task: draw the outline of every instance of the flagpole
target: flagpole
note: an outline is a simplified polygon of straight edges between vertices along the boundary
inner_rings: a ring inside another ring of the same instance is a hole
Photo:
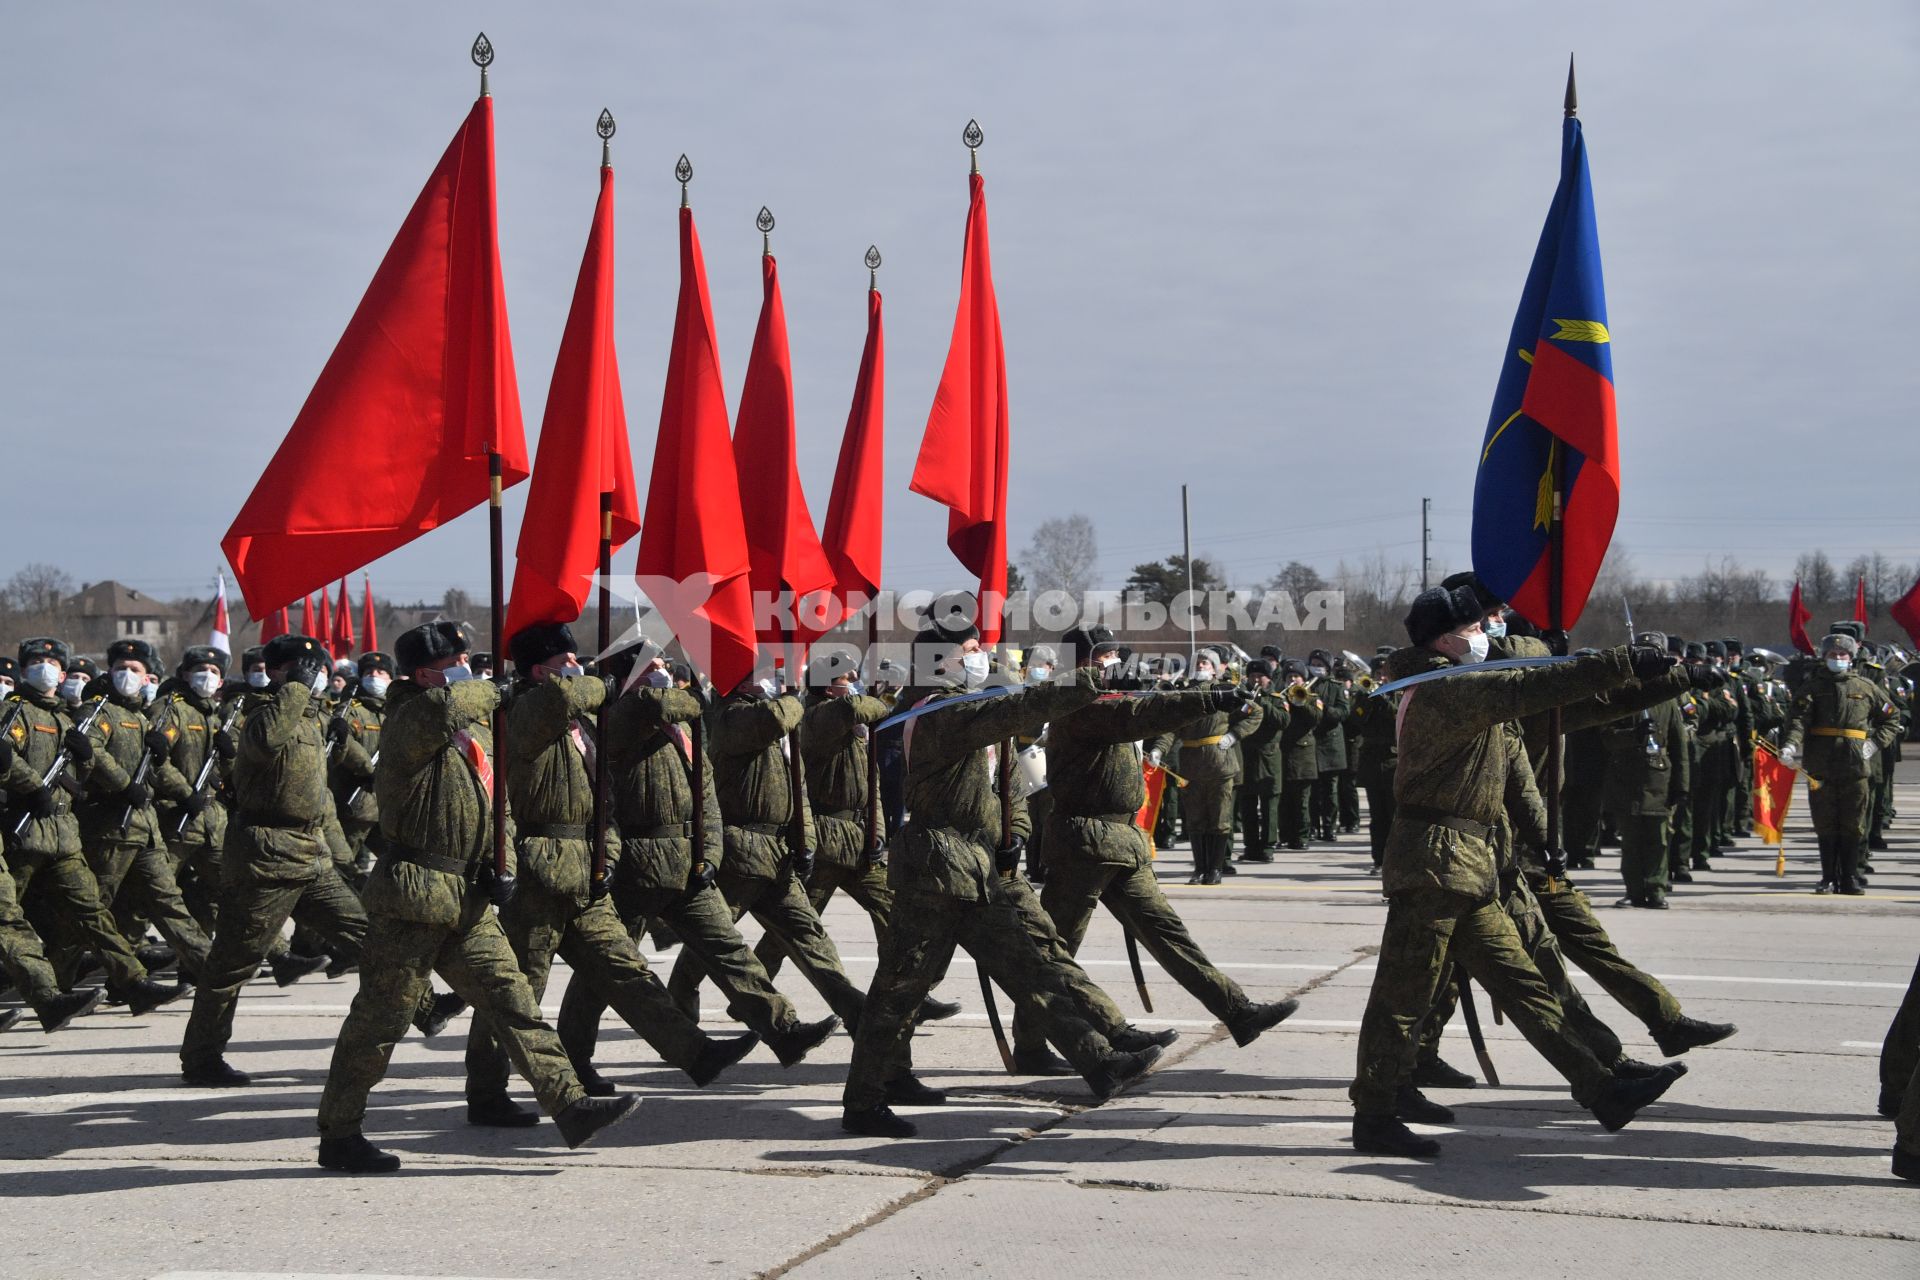
[[[880,845],[879,834],[884,821],[877,756],[877,734],[869,730],[866,745],[868,796],[868,821],[862,861],[870,866],[877,856]],[[879,609],[876,584],[875,599],[869,602],[869,612],[866,623],[866,650],[863,663],[870,677],[878,681],[874,655],[878,642],[878,623]],[[882,257],[876,245],[870,245],[862,260],[869,270],[870,315],[873,294],[877,294],[877,270],[882,264]]]
[[[490,646],[496,663],[503,660],[504,597],[503,498],[504,459],[498,448],[490,446],[487,453],[489,474]],[[507,753],[503,750],[506,730],[504,704],[495,707],[492,719],[494,758],[492,797],[494,874],[498,882],[508,878],[507,819]],[[483,31],[474,41],[470,57],[481,70],[479,97],[490,97],[488,69],[496,54]]]
[[[1548,565],[1548,629],[1557,656],[1563,656],[1567,648],[1564,632],[1564,539],[1565,447],[1556,436],[1550,446],[1549,468],[1551,472],[1552,504],[1549,528]],[[1561,708],[1557,705],[1549,711],[1549,733],[1546,778],[1546,834],[1550,855],[1561,851],[1561,796],[1563,761],[1563,720]],[[1574,119],[1578,110],[1573,57],[1571,53],[1563,107],[1565,119]]]
[[[611,696],[595,720],[594,816],[591,882],[591,891],[595,897],[608,893],[608,851],[607,830],[609,810],[607,748],[606,735],[612,700]],[[599,526],[597,620],[597,653],[604,663],[611,643],[611,595],[610,584],[614,493],[603,489],[599,497]],[[616,123],[609,109],[603,109],[596,122],[596,132],[602,141],[601,168],[604,176],[611,170],[610,141],[616,130]]]

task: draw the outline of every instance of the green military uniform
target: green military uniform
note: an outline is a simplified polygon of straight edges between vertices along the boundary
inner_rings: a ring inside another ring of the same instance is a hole
[[[203,932],[211,933],[215,923],[214,906],[219,885],[220,851],[229,821],[223,798],[225,763],[221,756],[220,743],[230,752],[234,747],[226,712],[218,702],[182,688],[172,692],[165,713],[170,718],[171,766],[191,785],[198,779],[210,757],[214,763],[200,792],[180,800],[161,799],[157,809],[160,828],[167,845],[184,902]]]
[[[1754,739],[1756,730],[1755,710],[1751,694],[1751,682],[1744,673],[1739,641],[1722,641],[1727,653],[1727,671],[1729,687],[1738,707],[1732,738],[1733,783],[1727,810],[1727,833],[1729,840],[1752,835],[1752,782]]]
[[[884,856],[868,857],[867,842],[875,795],[868,778],[868,732],[889,713],[889,704],[874,696],[817,696],[803,716],[801,740],[807,790],[817,840],[815,864],[805,890],[815,913],[822,913],[835,892],[841,889],[868,913],[874,927],[876,943],[884,939],[893,904]],[[758,944],[754,954],[770,976],[777,975],[786,953],[780,938],[769,931]]]
[[[1680,713],[1686,742],[1686,755],[1689,786],[1686,792],[1676,797],[1670,816],[1668,839],[1668,879],[1684,881],[1689,878],[1695,825],[1693,780],[1701,766],[1703,753],[1697,737],[1699,724],[1706,709],[1701,692],[1689,690],[1679,695],[1675,703]]]
[[[82,841],[103,901],[122,909],[122,936],[139,937],[138,929],[127,922],[138,917],[152,923],[173,948],[183,972],[198,979],[203,974],[211,943],[187,908],[177,883],[153,801],[155,794],[180,803],[192,792],[190,783],[170,761],[177,730],[166,716],[167,728],[157,730],[144,711],[143,699],[114,692],[94,725],[101,738],[87,786],[87,797],[78,810]],[[152,755],[155,762],[141,788],[131,786],[143,758]]]
[[[380,751],[386,710],[386,696],[374,696],[362,688],[340,706],[334,717],[342,724],[334,733],[341,736],[329,754],[329,786],[335,800],[335,810],[344,840],[350,852],[354,884],[363,884],[373,862],[369,842],[378,830],[379,812],[374,782],[376,761]]]
[[[1810,814],[1819,842],[1822,860],[1822,887],[1853,895],[1863,891],[1857,868],[1865,858],[1872,757],[1889,749],[1898,731],[1899,719],[1892,703],[1875,683],[1851,672],[1835,673],[1823,667],[1809,672],[1793,699],[1782,755],[1805,759],[1801,766],[1808,780]]]
[[[1340,776],[1349,770],[1345,725],[1352,708],[1352,693],[1341,681],[1328,674],[1314,680],[1309,686],[1323,708],[1313,731],[1316,739],[1316,777],[1310,798],[1310,814],[1315,834],[1320,840],[1336,840],[1340,824],[1339,804]]]
[[[1382,873],[1390,910],[1360,1039],[1357,1076],[1349,1093],[1361,1118],[1389,1119],[1414,1067],[1420,1030],[1453,959],[1478,980],[1533,1045],[1569,1080],[1581,1105],[1594,1105],[1613,1077],[1586,1046],[1569,1035],[1562,1008],[1524,950],[1512,920],[1498,901],[1499,879],[1492,837],[1514,804],[1541,813],[1529,826],[1544,829],[1544,812],[1523,745],[1505,723],[1617,687],[1632,675],[1626,650],[1621,648],[1554,667],[1486,672],[1432,682],[1405,695],[1395,787],[1396,814]],[[1464,588],[1441,601],[1460,618],[1478,618],[1478,604]],[[1428,666],[1451,666],[1451,660],[1428,650]]]
[[[592,893],[594,786],[588,763],[596,729],[593,717],[606,698],[607,686],[600,677],[579,676],[519,681],[507,713],[508,790],[516,831],[518,886],[514,897],[499,911],[499,921],[538,1004],[545,992],[556,953],[573,970],[572,984],[588,983],[670,1064],[696,1077],[708,1039],[675,1003],[648,966],[609,899]],[[507,1095],[509,1058],[490,1014],[475,1016],[466,1053],[468,1102],[488,1105]]]
[[[181,1047],[183,1072],[191,1082],[215,1083],[232,1070],[223,1063],[239,993],[267,956],[289,917],[312,928],[342,955],[358,958],[367,929],[367,916],[356,896],[339,876],[324,831],[333,806],[326,784],[324,732],[316,693],[290,677],[277,687],[248,695],[232,773],[234,807],[221,857],[222,875],[215,937]],[[319,645],[306,637],[280,637],[292,644]]]
[[[1692,791],[1691,756],[1682,711],[1677,700],[1655,706],[1596,730],[1606,755],[1605,807],[1613,816],[1621,841],[1621,873],[1631,905],[1644,907],[1662,904],[1669,887],[1669,828],[1671,811]]]
[[[1353,700],[1348,726],[1355,741],[1353,775],[1366,795],[1371,858],[1375,871],[1381,868],[1394,813],[1393,787],[1398,755],[1397,736],[1398,696],[1376,697],[1363,688]]]
[[[404,680],[392,686],[376,778],[383,849],[365,893],[369,919],[358,990],[338,1035],[316,1119],[323,1139],[359,1136],[370,1091],[384,1076],[395,1044],[405,1032],[436,971],[490,1023],[499,1042],[549,1115],[557,1115],[587,1096],[554,1031],[542,1020],[537,1001],[480,884],[493,863],[491,768],[493,745],[490,718],[501,696],[489,681],[469,680],[430,690]],[[250,751],[244,738],[240,758],[241,824],[247,819],[244,779]],[[331,874],[323,843],[305,856]],[[324,797],[324,779],[316,761],[310,786]],[[254,735],[255,718],[249,716],[247,737]],[[454,638],[435,633],[445,647]],[[399,654],[407,661],[405,636]]]
[[[1734,785],[1735,734],[1739,713],[1737,699],[1730,686],[1723,684],[1696,694],[1698,709],[1695,724],[1697,764],[1692,781],[1692,843],[1687,867],[1675,867],[1674,871],[1711,870],[1710,856],[1730,841],[1730,805]]]
[[[1281,695],[1288,704],[1289,719],[1281,735],[1281,754],[1282,762],[1278,828],[1278,838],[1290,849],[1304,849],[1311,829],[1311,796],[1319,771],[1319,739],[1315,731],[1325,710],[1325,703],[1305,683],[1287,687]]]
[[[703,749],[698,752],[704,802],[696,851],[692,767],[695,745],[690,727],[698,727],[703,706],[695,696],[680,689],[641,687],[625,692],[606,713],[606,747],[612,775],[609,786],[620,843],[612,875],[612,902],[634,936],[642,935],[649,919],[670,925],[682,944],[680,964],[695,956],[727,997],[729,1012],[762,1037],[785,1061],[793,1060],[803,1027],[791,1002],[771,985],[770,977],[739,934],[734,915],[712,881],[722,861],[723,827],[711,766]],[[561,1008],[557,1029],[572,1061],[583,1071],[591,1065],[605,998],[588,983],[569,983]]]
[[[1237,748],[1239,740],[1259,727],[1261,712],[1257,703],[1241,699],[1233,710],[1209,710],[1176,730],[1157,734],[1151,748],[1166,752],[1177,739],[1181,748],[1179,769],[1187,782],[1182,801],[1189,836],[1193,843],[1195,868],[1203,875],[1202,883],[1219,884],[1231,853],[1234,791],[1241,779],[1241,756]],[[1232,686],[1199,680],[1190,687],[1194,692],[1230,691]],[[1192,707],[1211,706],[1211,699],[1200,699],[1186,705]]]
[[[1244,845],[1243,862],[1272,862],[1272,847],[1277,837],[1279,790],[1283,765],[1281,738],[1290,718],[1286,702],[1269,688],[1259,689],[1251,679],[1245,687],[1250,698],[1260,710],[1259,722],[1239,742],[1243,775],[1238,793],[1239,824]]]
[[[741,691],[725,701],[712,718],[708,744],[724,827],[724,855],[715,881],[736,920],[749,913],[780,942],[836,1015],[850,1026],[858,1024],[864,995],[848,978],[795,865],[802,855],[793,847],[796,807],[802,848],[816,851],[818,842],[812,811],[805,795],[794,796],[787,751],[793,748],[790,734],[801,722],[805,711],[798,697],[765,698]],[[668,989],[688,1013],[698,1013],[698,986],[706,971],[698,956],[684,956],[676,963]]]
[[[1562,842],[1571,868],[1579,869],[1591,868],[1599,847],[1604,814],[1608,813],[1606,796],[1609,773],[1609,758],[1601,731],[1590,727],[1564,734],[1562,801]],[[1660,849],[1664,860],[1665,847]]]

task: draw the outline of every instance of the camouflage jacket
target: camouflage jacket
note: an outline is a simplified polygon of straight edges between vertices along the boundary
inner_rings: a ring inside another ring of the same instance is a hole
[[[1145,866],[1153,856],[1148,834],[1134,826],[1134,818],[1145,800],[1142,759],[1137,743],[1193,723],[1196,713],[1210,714],[1211,695],[1200,692],[1171,692],[1147,697],[1104,697],[1052,721],[1048,735],[1049,763],[1048,788],[1053,798],[1053,813],[1044,826],[1045,859],[1064,858],[1130,867]]]
[[[1804,772],[1815,781],[1847,781],[1873,776],[1874,763],[1867,758],[1863,749],[1870,741],[1880,753],[1890,749],[1899,731],[1899,716],[1889,696],[1874,682],[1852,673],[1836,674],[1823,667],[1810,673],[1793,699],[1783,750],[1796,747],[1802,752]]]
[[[234,815],[239,823],[278,826],[318,826],[331,807],[331,796],[326,787],[325,744],[320,702],[307,688],[288,682],[275,689],[250,693],[243,704],[244,724],[237,737],[237,754],[233,764]]]
[[[207,805],[200,813],[188,816],[183,828],[181,820],[185,815],[178,801],[162,800],[158,807],[161,830],[166,839],[220,848],[227,820],[222,792],[227,768],[218,758],[214,741],[225,720],[226,709],[215,699],[203,699],[184,689],[170,694],[168,734],[172,741],[171,762],[191,790],[209,759],[214,762],[206,782]]]
[[[155,716],[149,717],[145,703],[113,694],[95,724],[96,758],[88,782],[86,798],[78,809],[83,843],[93,848],[106,843],[144,847],[164,847],[153,796],[175,802],[185,799],[192,787],[171,762],[172,715],[163,704],[155,703]],[[148,772],[149,803],[133,810],[124,835],[121,830],[121,819],[129,814],[127,802],[120,792],[131,783],[147,753],[146,734],[164,720],[169,736],[168,758],[160,759]]]
[[[79,855],[83,846],[70,792],[55,785],[53,816],[30,820],[17,837],[12,829],[40,788],[42,778],[63,749],[64,734],[76,724],[75,715],[55,696],[28,692],[12,694],[1,704],[8,713],[19,707],[7,732],[15,753],[5,777],[5,787],[14,804],[8,811],[5,834],[8,853],[16,858]],[[65,775],[79,788],[93,766],[69,761]],[[98,754],[103,741],[97,733],[89,736]]]
[[[1263,713],[1257,701],[1249,707],[1232,711],[1206,710],[1184,724],[1156,735],[1148,747],[1168,753],[1177,739],[1181,749],[1178,771],[1191,782],[1231,784],[1241,779],[1241,760],[1237,742],[1258,730]],[[1194,683],[1186,692],[1209,694],[1217,688],[1232,688],[1227,685],[1208,681]],[[1217,740],[1230,733],[1236,741],[1233,746],[1224,746]],[[1191,708],[1204,707],[1206,699],[1196,698],[1184,704]]]
[[[594,811],[594,779],[587,766],[587,753],[596,750],[594,714],[605,701],[606,685],[600,677],[550,677],[538,683],[518,682],[506,714],[509,800],[516,824],[519,874],[553,894],[584,906],[590,891],[593,845],[590,829],[587,838],[559,838],[542,830],[554,826],[591,828]]]
[[[883,699],[864,695],[819,698],[807,707],[802,724],[802,753],[809,803],[818,837],[817,853],[822,864],[852,868],[859,866],[865,854],[866,831],[871,818],[867,747],[872,726],[885,718],[891,709]]]
[[[685,887],[695,862],[693,843],[693,792],[690,764],[693,726],[702,718],[701,700],[684,690],[639,687],[622,694],[606,712],[606,744],[614,817],[621,839],[616,872],[622,882],[641,890],[676,890]],[[704,817],[702,860],[719,865],[723,850],[722,821],[711,767],[703,749]]]
[[[378,825],[379,811],[374,784],[375,758],[380,752],[387,698],[358,693],[339,706],[332,714],[345,722],[347,738],[331,755],[329,775],[330,786],[342,826],[364,831]]]
[[[779,876],[783,861],[792,853],[791,832],[795,801],[791,780],[788,734],[801,723],[805,711],[798,697],[789,695],[767,700],[738,693],[725,701],[709,720],[708,743],[720,807],[726,826],[725,864],[732,874],[772,879]],[[811,808],[802,796],[799,809],[805,847],[817,848]]]

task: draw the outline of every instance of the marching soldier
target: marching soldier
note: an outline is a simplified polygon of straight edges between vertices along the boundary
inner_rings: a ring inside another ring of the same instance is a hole
[[[1235,744],[1258,727],[1261,710],[1222,682],[1218,691],[1232,693],[1232,710],[1215,708],[1179,729],[1180,769],[1188,783],[1183,803],[1196,868],[1204,885],[1220,885],[1231,855],[1234,790],[1241,777],[1241,757]],[[1215,691],[1215,678],[1221,666],[1215,652],[1202,649],[1197,656],[1191,690],[1204,693]],[[1175,731],[1168,731],[1155,738],[1155,747],[1164,753],[1175,740]]]
[[[355,689],[329,721],[329,781],[342,834],[352,854],[353,885],[363,886],[373,864],[370,843],[378,831],[378,808],[374,778],[386,708],[386,695],[395,674],[393,657],[383,652],[372,651],[362,654],[357,663]]]
[[[1594,730],[1605,754],[1605,808],[1614,818],[1621,842],[1621,874],[1628,894],[1620,906],[1667,909],[1669,825],[1674,808],[1693,791],[1692,762],[1681,708],[1677,700],[1657,704]],[[1637,635],[1637,644],[1664,650],[1664,636],[1656,631]]]
[[[177,799],[162,799],[158,806],[159,823],[185,904],[204,934],[212,935],[213,905],[219,882],[219,851],[226,829],[226,810],[220,799],[222,764],[231,759],[236,747],[219,702],[225,679],[227,653],[208,646],[190,646],[183,654],[170,691],[156,702],[154,715],[169,720],[172,742],[169,764],[189,783],[189,794]]]
[[[1860,895],[1866,890],[1857,868],[1865,857],[1871,770],[1875,757],[1890,747],[1899,728],[1895,707],[1876,684],[1852,672],[1859,643],[1851,636],[1834,632],[1820,642],[1824,668],[1810,672],[1794,697],[1780,760],[1790,767],[1802,768],[1808,777],[1810,811],[1821,851],[1823,879],[1815,892]]]
[[[1273,691],[1273,666],[1265,657],[1247,663],[1244,687],[1246,698],[1260,709],[1260,721],[1240,742],[1243,775],[1238,794],[1239,824],[1245,847],[1241,862],[1272,863],[1282,761],[1281,736],[1290,718],[1285,701]],[[1197,860],[1193,884],[1201,878]]]
[[[1752,836],[1752,806],[1751,799],[1754,741],[1756,729],[1751,680],[1745,668],[1744,645],[1738,638],[1728,637],[1721,641],[1726,656],[1724,669],[1729,679],[1729,687],[1740,707],[1734,733],[1734,781],[1729,820],[1729,836],[1743,838]]]
[[[1044,787],[1026,796],[1032,837],[1029,843],[1028,877],[1033,884],[1044,883],[1047,870],[1042,849],[1047,821],[1052,809],[1052,793]],[[1025,654],[1023,680],[1029,684],[1043,684],[1052,679],[1059,657],[1049,645],[1036,645]],[[1044,729],[1036,735],[1023,735],[1015,740],[1016,752],[1023,756],[1029,752],[1037,752],[1040,760],[1044,763],[1046,734]]]
[[[1885,1039],[1879,1063],[1881,1085],[1877,1108],[1880,1115],[1896,1120],[1896,1142],[1891,1163],[1894,1175],[1920,1183],[1920,965],[1916,965],[1914,975]]]
[[[14,803],[9,815],[5,855],[19,902],[29,914],[61,924],[62,935],[90,945],[107,971],[109,990],[127,1001],[130,1011],[139,1016],[179,998],[188,988],[153,981],[116,925],[83,854],[79,825],[70,798],[79,792],[105,740],[103,735],[79,730],[59,691],[66,685],[70,651],[63,641],[43,637],[23,641],[17,651],[23,689],[9,701],[8,755],[5,786]],[[45,1024],[61,1010],[52,1004],[36,1005]],[[57,1022],[93,1006],[81,1000]]]
[[[589,1098],[540,1008],[492,909],[512,902],[512,881],[494,875],[491,716],[502,696],[491,682],[474,680],[462,662],[468,646],[455,624],[439,621],[414,628],[398,638],[394,656],[410,680],[393,688],[376,784],[380,794],[382,853],[368,886],[360,986],[338,1035],[318,1113],[321,1167],[352,1173],[392,1172],[400,1167],[400,1158],[376,1149],[362,1134],[368,1095],[386,1071],[392,1052],[438,971],[490,1024],[519,1073],[528,1080],[570,1147],[578,1148],[599,1130],[630,1115],[638,1098]],[[288,690],[301,690],[300,677],[323,678],[325,667],[297,655],[276,695],[277,709],[297,709],[314,736],[303,788],[317,801],[326,795],[319,763],[317,722]],[[322,842],[311,837],[305,860],[330,871]],[[240,759],[243,797],[249,752],[244,741]],[[268,647],[269,667],[280,655],[281,636]],[[250,718],[246,738],[256,737],[256,722]]]

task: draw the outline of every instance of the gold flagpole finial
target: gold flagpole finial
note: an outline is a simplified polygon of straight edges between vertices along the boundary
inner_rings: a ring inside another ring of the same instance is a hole
[[[490,96],[488,70],[495,57],[494,49],[484,32],[480,32],[471,46],[470,55],[474,64],[480,68],[481,75],[479,96],[483,98]]]
[[[870,245],[864,256],[864,262],[870,273],[870,291],[877,289],[877,270],[882,264],[882,256],[875,245]]]
[[[1575,118],[1577,111],[1577,98],[1575,78],[1574,56],[1570,53],[1569,64],[1564,103],[1564,112],[1565,118]]]
[[[683,153],[676,163],[674,173],[682,188],[682,195],[681,208],[689,208],[688,185],[693,175],[693,168],[687,156]]]
[[[970,174],[979,174],[977,151],[984,141],[984,134],[976,120],[970,119],[963,131],[963,141],[970,151]]]
[[[610,141],[616,131],[616,122],[609,109],[603,109],[596,120],[596,132],[603,142],[601,164],[603,168],[610,168]]]

